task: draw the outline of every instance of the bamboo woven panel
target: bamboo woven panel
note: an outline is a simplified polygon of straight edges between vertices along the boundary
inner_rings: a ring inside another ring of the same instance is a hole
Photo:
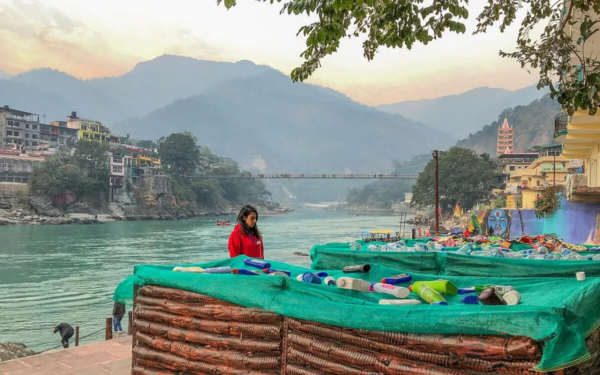
[[[373,331],[344,328],[290,318],[256,308],[246,308],[192,292],[159,286],[147,285],[136,290],[134,301],[134,333],[132,374],[148,375],[163,374],[196,374],[269,375],[278,374],[301,375],[333,374],[346,375],[469,375],[495,374],[524,375],[543,374],[532,370],[539,363],[543,349],[542,344],[526,337],[515,337],[460,335],[433,335],[383,331]],[[600,375],[600,330],[596,330],[586,341],[593,360],[552,375]]]

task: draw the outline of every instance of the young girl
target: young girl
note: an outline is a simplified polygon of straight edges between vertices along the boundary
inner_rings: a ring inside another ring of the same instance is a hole
[[[258,214],[257,210],[253,206],[247,205],[241,209],[237,217],[238,224],[235,227],[230,236],[228,246],[230,257],[235,257],[239,255],[245,255],[254,258],[264,259],[264,248],[261,234],[257,226]]]

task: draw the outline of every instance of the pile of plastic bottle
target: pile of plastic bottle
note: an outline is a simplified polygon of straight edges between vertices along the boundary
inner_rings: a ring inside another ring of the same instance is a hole
[[[590,255],[579,254],[566,248],[559,248],[557,252],[551,252],[544,246],[539,246],[535,248],[518,251],[514,251],[498,247],[493,247],[488,244],[481,246],[470,241],[454,253],[458,254],[476,256],[483,256],[499,258],[528,259],[551,260],[587,260],[591,261],[596,260],[600,261],[600,254]],[[444,252],[444,247],[438,243],[417,243],[412,247],[407,246],[404,241],[393,242],[382,245],[368,245],[367,251],[392,252]],[[351,250],[362,250],[361,244],[357,242],[353,242],[349,244]]]

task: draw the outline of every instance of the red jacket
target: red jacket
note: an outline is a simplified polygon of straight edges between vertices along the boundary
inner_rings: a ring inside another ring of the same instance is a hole
[[[237,224],[231,234],[229,240],[228,247],[231,258],[241,255],[245,255],[254,258],[264,259],[264,246],[262,240],[251,234],[249,235],[243,233],[240,224]]]

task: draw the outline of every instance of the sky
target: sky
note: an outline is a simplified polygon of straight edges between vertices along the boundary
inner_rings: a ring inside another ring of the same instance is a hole
[[[0,70],[16,74],[35,68],[48,67],[60,70],[79,78],[91,78],[121,75],[132,69],[138,62],[150,60],[164,54],[174,54],[209,60],[232,62],[245,59],[270,66],[287,74],[302,63],[301,53],[305,48],[305,38],[296,35],[299,28],[311,21],[307,16],[279,15],[280,5],[247,0],[238,0],[238,6],[229,10],[211,0],[0,0]],[[365,104],[374,105],[409,100],[427,99],[460,93],[479,86],[499,87],[513,90],[537,83],[536,72],[529,73],[513,60],[500,58],[497,51],[514,49],[519,24],[515,24],[502,35],[496,28],[484,35],[473,36],[475,19],[483,4],[470,5],[470,19],[466,21],[467,33],[460,35],[448,34],[426,46],[418,45],[411,50],[381,49],[373,61],[367,61],[363,55],[361,38],[343,41],[337,54],[323,59],[321,68],[306,82],[332,87]]]

